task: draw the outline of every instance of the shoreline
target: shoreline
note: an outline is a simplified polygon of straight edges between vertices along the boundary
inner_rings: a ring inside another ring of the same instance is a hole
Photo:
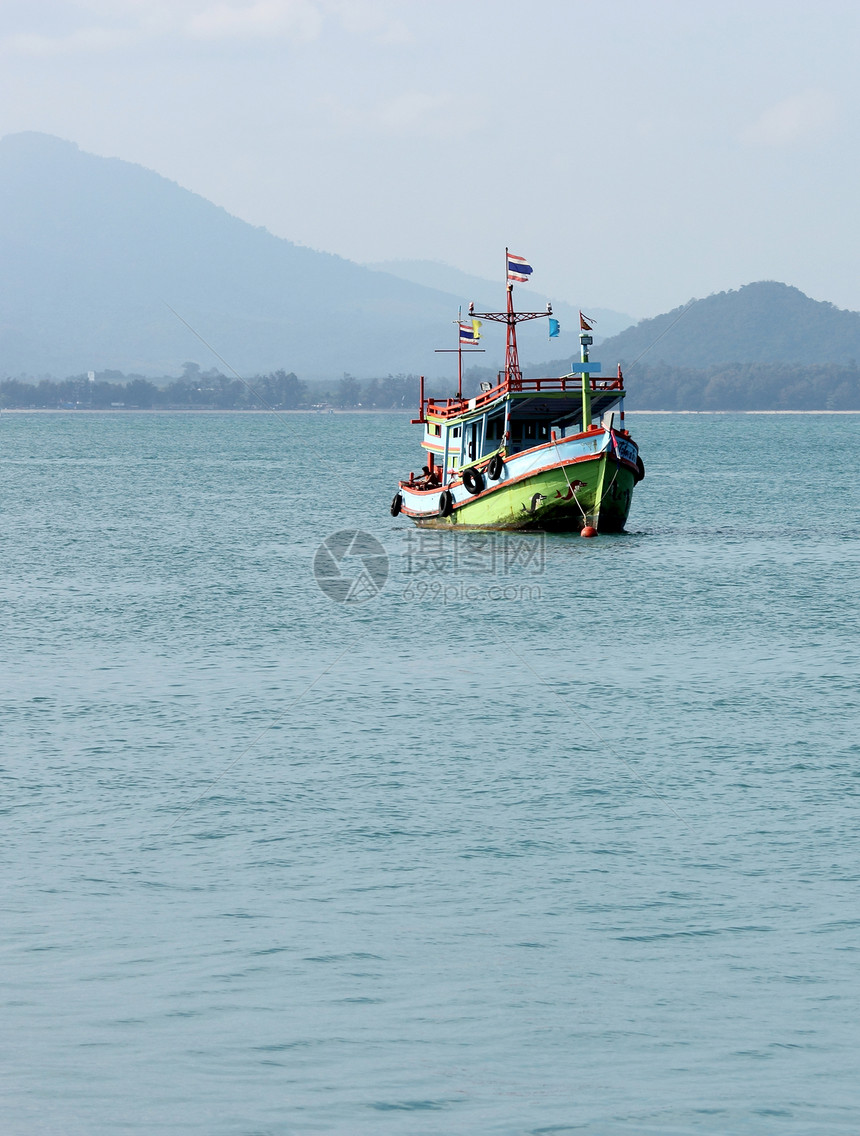
[[[80,408],[70,409],[49,407],[11,408],[0,408],[0,416],[6,414],[111,415],[117,416],[126,414],[137,415],[238,415],[245,416],[268,415],[304,415],[326,417],[334,415],[353,414],[391,414],[404,415],[412,412],[404,408],[382,408],[378,409],[344,408],[335,408],[320,410],[302,408],[288,409],[271,409],[259,408],[235,410],[208,408]]]
[[[16,414],[79,415],[104,415],[109,416],[132,415],[229,415],[254,416],[274,414],[279,415],[300,415],[326,417],[340,415],[405,415],[413,412],[403,408],[336,408],[317,410],[301,408],[285,410],[252,409],[234,410],[203,408],[81,408],[71,409],[40,407],[23,408],[0,408],[0,416]],[[728,415],[860,415],[860,410],[787,410],[645,410],[625,410],[625,416],[654,415],[669,416]]]

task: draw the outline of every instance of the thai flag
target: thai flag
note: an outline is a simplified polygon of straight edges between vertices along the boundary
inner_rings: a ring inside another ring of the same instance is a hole
[[[528,264],[524,258],[512,254],[508,254],[507,259],[507,281],[513,281],[526,282],[533,271],[532,267]]]
[[[465,323],[461,322],[459,325],[459,341],[461,345],[473,345],[476,341],[476,332],[472,323]]]

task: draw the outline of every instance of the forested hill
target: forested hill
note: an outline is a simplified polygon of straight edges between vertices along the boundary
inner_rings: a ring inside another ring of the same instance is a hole
[[[602,363],[602,374],[613,374],[619,362],[624,370],[629,409],[680,410],[860,410],[860,314],[810,299],[796,288],[777,282],[758,282],[699,300],[640,323],[601,343],[591,354]],[[571,368],[572,359],[564,358],[524,366],[524,373],[532,377],[563,374]]]
[[[860,313],[839,309],[830,303],[815,301],[796,288],[779,282],[763,281],[713,295],[641,322],[600,344],[600,358],[606,369],[613,369],[618,362],[628,365],[640,357],[652,366],[660,362],[676,366],[704,369],[723,364],[784,363],[802,366],[808,362],[847,365],[860,358]]]

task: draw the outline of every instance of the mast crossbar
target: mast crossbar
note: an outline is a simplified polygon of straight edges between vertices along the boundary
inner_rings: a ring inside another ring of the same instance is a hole
[[[547,318],[550,313],[544,312],[515,312],[509,313],[505,312],[485,313],[474,312],[473,314],[475,318],[488,320],[503,323],[516,323],[539,318]]]

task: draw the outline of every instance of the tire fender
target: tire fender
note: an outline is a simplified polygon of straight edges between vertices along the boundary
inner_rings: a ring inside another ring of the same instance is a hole
[[[482,492],[485,486],[483,474],[472,466],[463,471],[461,475],[464,486],[470,494],[476,495]]]
[[[490,460],[487,467],[487,474],[490,480],[498,480],[504,468],[504,460],[501,454],[497,452]]]

